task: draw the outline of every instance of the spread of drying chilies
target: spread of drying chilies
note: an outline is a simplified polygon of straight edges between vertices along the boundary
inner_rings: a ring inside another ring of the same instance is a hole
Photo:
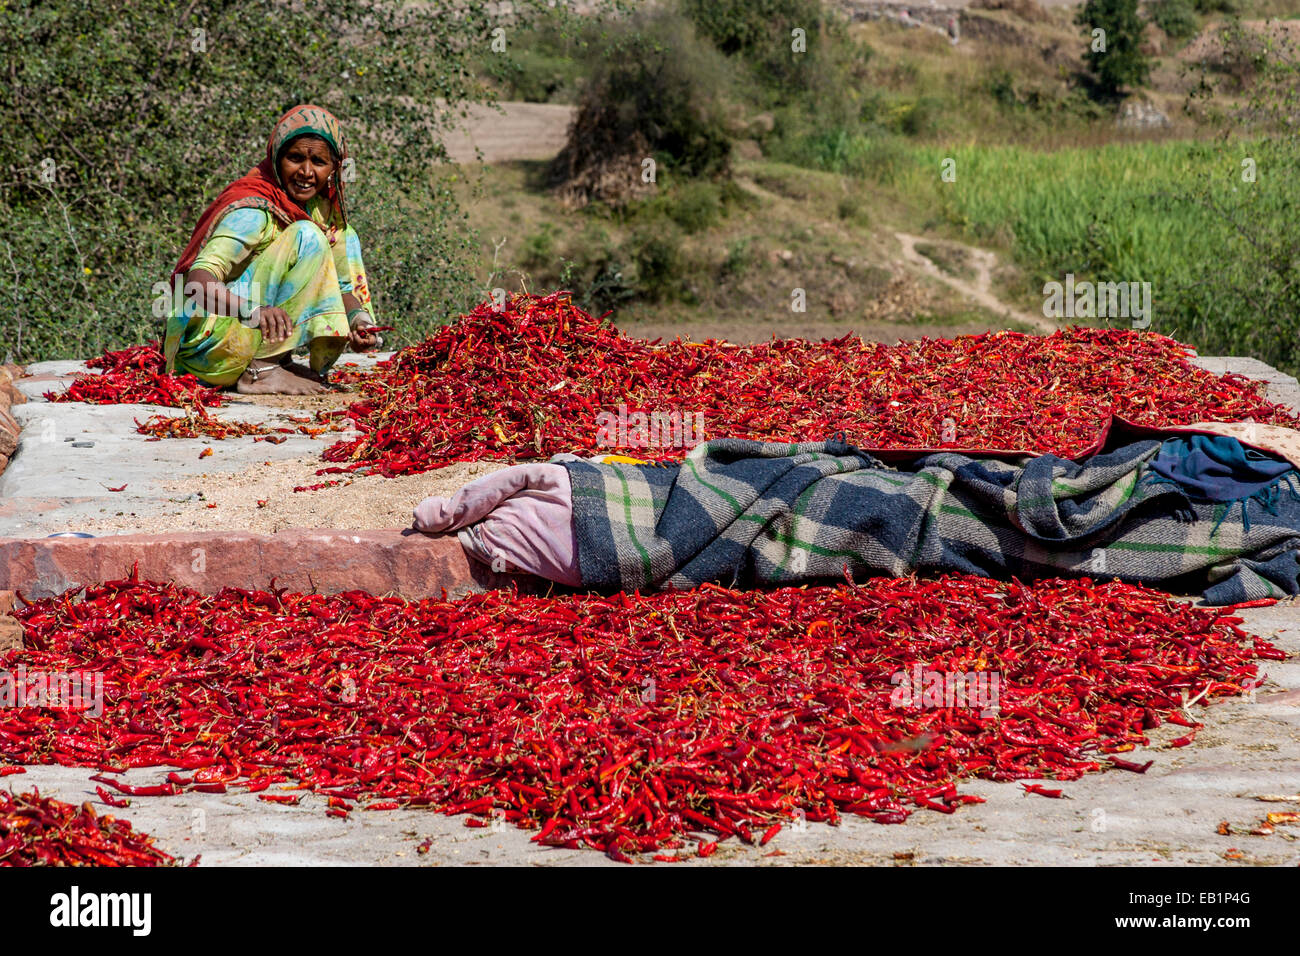
[[[269,801],[296,803],[302,789],[327,796],[331,815],[425,805],[482,827],[495,817],[532,830],[539,845],[595,848],[623,861],[633,852],[712,852],[719,837],[763,843],[793,820],[837,821],[845,813],[897,824],[919,807],[946,813],[980,799],[957,791],[961,778],[1072,780],[1108,766],[1140,772],[1150,765],[1122,758],[1165,721],[1190,730],[1169,745],[1186,745],[1197,732],[1185,702],[1238,694],[1261,679],[1256,661],[1285,655],[1237,628],[1240,619],[1172,600],[1157,591],[1117,583],[1051,580],[1029,586],[966,576],[742,592],[712,586],[653,594],[529,596],[498,590],[455,601],[379,598],[357,591],[332,596],[229,589],[207,597],[173,586],[124,579],[20,609],[27,649],[0,655],[0,667],[103,673],[103,715],[30,707],[0,709],[0,760],[95,767],[104,798],[116,806],[127,797],[247,788]],[[111,775],[135,767],[171,768],[165,782],[132,786]]]
[[[1128,330],[1072,328],[1044,337],[1008,332],[882,345],[850,336],[818,343],[789,338],[745,347],[717,341],[660,343],[631,338],[573,305],[566,292],[543,297],[514,295],[499,309],[489,302],[370,372],[338,371],[334,382],[361,386],[362,398],[346,411],[362,435],[327,448],[325,474],[364,469],[387,475],[417,473],[455,462],[488,458],[539,459],[561,452],[593,454],[621,447],[652,459],[682,458],[690,439],[725,437],[799,441],[821,440],[843,431],[847,441],[864,448],[982,448],[1076,455],[1091,446],[1111,413],[1148,426],[1247,420],[1298,427],[1300,418],[1260,397],[1258,384],[1236,374],[1217,376],[1188,363],[1188,348],[1165,336]],[[152,437],[225,437],[266,434],[263,427],[217,419],[206,410],[224,404],[221,394],[189,376],[167,377],[157,342],[103,355],[89,363],[104,373],[78,376],[66,392],[45,396],[53,401],[160,404],[187,410],[181,417],[155,416],[137,428]],[[329,412],[303,433],[342,429],[342,412]],[[638,427],[637,414],[659,415],[668,428]],[[621,412],[619,427],[601,424]]]
[[[816,343],[791,338],[743,347],[720,342],[662,344],[631,338],[574,306],[565,292],[544,297],[514,296],[499,310],[488,303],[393,358],[361,386],[362,398],[347,411],[363,434],[326,450],[327,472],[364,468],[386,475],[417,473],[458,461],[492,458],[537,459],[564,452],[594,454],[622,446],[651,459],[682,458],[687,448],[682,436],[818,442],[843,431],[847,441],[861,448],[982,448],[1076,455],[1093,444],[1111,413],[1148,426],[1251,419],[1296,427],[1300,419],[1260,397],[1257,384],[1237,375],[1218,376],[1189,365],[1187,348],[1165,336],[1128,330],[1073,328],[1044,337],[1005,332],[886,345],[865,342],[854,336]],[[635,418],[659,414],[659,428]]]
[[[78,374],[64,392],[46,392],[43,397],[52,402],[84,402],[92,404],[151,404],[184,409],[185,414],[179,417],[154,415],[144,423],[136,422],[138,432],[155,438],[204,436],[219,439],[235,436],[261,434],[265,430],[259,425],[216,419],[207,410],[226,404],[221,390],[205,386],[192,375],[173,376],[166,373],[164,358],[156,340],[148,344],[115,351],[107,351],[101,356],[87,361],[87,367],[103,369],[100,374]]]
[[[0,867],[57,866],[175,866],[178,861],[154,846],[152,837],[133,830],[130,822],[109,815],[99,816],[88,802],[79,807],[53,799],[41,797],[38,792],[22,794],[0,790]]]
[[[221,390],[207,387],[192,375],[171,376],[164,371],[165,362],[157,342],[118,351],[107,351],[101,356],[87,361],[87,366],[104,370],[99,374],[78,374],[64,392],[46,392],[43,397],[52,402],[84,402],[92,404],[152,404],[183,409],[181,416],[155,415],[143,422],[136,421],[138,433],[151,436],[148,440],[206,437],[216,439],[244,436],[269,436],[255,439],[278,443],[284,441],[275,433],[299,433],[313,436],[343,429],[336,413],[318,412],[313,424],[301,424],[294,428],[270,428],[258,424],[214,417],[207,410],[226,405]],[[312,423],[312,418],[294,418],[294,422]]]
[[[204,385],[193,375],[174,376],[166,374],[164,358],[156,340],[147,344],[109,352],[85,362],[88,367],[101,369],[100,374],[78,374],[65,392],[46,392],[44,396],[50,402],[83,402],[93,404],[152,404],[170,407],[221,407],[224,403],[221,391]]]

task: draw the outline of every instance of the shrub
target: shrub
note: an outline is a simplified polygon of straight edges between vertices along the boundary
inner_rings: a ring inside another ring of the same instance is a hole
[[[924,96],[902,106],[898,115],[898,131],[909,136],[916,136],[931,132],[936,128],[938,118],[942,108],[941,102],[934,97]]]
[[[820,131],[809,137],[807,149],[811,166],[834,172],[842,172],[847,170],[851,162],[855,144],[854,137],[845,127],[841,126]]]
[[[550,267],[554,264],[556,257],[555,241],[556,235],[556,228],[553,223],[547,222],[542,225],[538,232],[532,233],[525,238],[523,252],[521,258],[521,265],[526,269],[538,269]]]
[[[754,263],[754,257],[752,249],[752,237],[747,236],[734,239],[728,244],[726,256],[720,268],[720,272],[723,278],[733,277],[738,278],[742,277],[747,273]]]
[[[1152,19],[1169,37],[1176,39],[1184,39],[1195,35],[1198,30],[1198,22],[1191,0],[1158,0],[1151,8]]]
[[[750,64],[759,80],[774,88],[785,90],[807,90],[815,84],[820,60],[826,55],[818,42],[828,19],[818,0],[683,0],[683,9],[700,31],[725,54],[738,56]],[[806,48],[803,52],[795,52],[793,32],[796,28],[803,30]]]
[[[592,66],[566,146],[550,167],[552,177],[576,206],[597,198],[617,206],[655,191],[640,178],[645,158],[653,157],[665,172],[683,178],[725,175],[729,169],[730,145],[725,98],[732,71],[724,57],[697,37],[690,23],[670,10],[658,9],[634,17],[607,32],[591,51]]]
[[[707,181],[692,181],[679,185],[668,197],[663,209],[668,217],[689,234],[697,233],[716,224],[722,217],[724,210],[722,195],[717,185]]]
[[[599,18],[575,17],[561,6],[538,12],[526,30],[510,30],[505,50],[483,50],[476,59],[479,72],[493,80],[504,98],[529,102],[572,102],[587,70],[588,51],[593,38],[599,35]]]
[[[1004,68],[998,68],[990,71],[983,85],[989,96],[1003,108],[1011,108],[1020,104],[1015,88],[1015,78],[1011,71]]]
[[[638,296],[641,292],[636,283],[635,269],[625,254],[613,244],[607,232],[598,226],[590,225],[575,239],[570,248],[571,259],[566,261],[558,281],[558,286],[572,290],[578,304],[588,312],[601,315]]]
[[[628,243],[632,260],[636,266],[637,284],[642,295],[650,301],[678,298],[681,290],[681,271],[680,236],[672,229],[654,228],[636,232]]]
[[[1115,98],[1123,87],[1139,87],[1147,82],[1150,68],[1147,58],[1140,50],[1144,25],[1137,12],[1137,0],[1087,0],[1077,13],[1075,23],[1090,30],[1100,29],[1104,31],[1104,49],[1093,49],[1090,41],[1085,59],[1096,80],[1098,92],[1103,98]]]
[[[841,198],[837,203],[836,212],[838,219],[854,222],[864,226],[870,224],[866,206],[859,196],[851,194]]]
[[[572,58],[534,50],[525,50],[490,74],[504,85],[504,93],[512,100],[541,103],[567,100],[572,94],[580,78],[581,64]]]
[[[1272,51],[1270,41],[1258,31],[1249,28],[1239,20],[1234,19],[1218,28],[1217,36],[1222,48],[1217,61],[1205,65],[1227,77],[1231,88],[1251,91],[1251,108],[1255,107],[1261,98],[1271,96],[1274,83],[1270,82],[1275,63],[1281,65],[1287,62]],[[1292,114],[1287,126],[1294,126],[1294,102],[1292,98],[1286,111]],[[1287,101],[1274,99],[1274,104]],[[1276,113],[1271,107],[1265,112]]]

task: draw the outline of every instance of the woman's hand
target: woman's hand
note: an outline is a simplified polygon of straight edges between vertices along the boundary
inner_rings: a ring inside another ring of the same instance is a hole
[[[250,323],[255,327],[260,327],[263,333],[263,340],[272,343],[283,341],[292,333],[293,323],[288,314],[284,309],[278,307],[264,306],[258,306],[253,311],[250,317]]]
[[[360,352],[377,348],[380,344],[379,334],[368,331],[377,325],[369,313],[358,305],[353,305],[349,312],[349,345],[353,351]],[[348,295],[344,297],[345,305],[349,305],[349,298],[355,303],[355,298]]]
[[[349,334],[349,344],[353,351],[360,352],[377,348],[380,343],[378,334],[369,332],[367,326],[360,326],[351,330]]]

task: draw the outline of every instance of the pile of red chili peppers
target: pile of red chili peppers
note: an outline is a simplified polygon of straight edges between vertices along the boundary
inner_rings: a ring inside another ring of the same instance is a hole
[[[884,345],[849,337],[816,343],[792,339],[742,347],[720,342],[662,344],[631,338],[573,305],[566,292],[541,297],[515,296],[500,311],[486,303],[424,342],[402,352],[362,386],[362,399],[348,410],[363,435],[327,449],[328,473],[365,467],[386,475],[417,473],[455,461],[609,451],[600,442],[600,413],[703,415],[704,439],[726,437],[802,441],[822,440],[842,431],[851,443],[878,448],[964,447],[1078,454],[1093,444],[1111,412],[1149,426],[1246,419],[1297,426],[1300,419],[1260,397],[1257,384],[1237,375],[1217,376],[1188,364],[1186,347],[1165,336],[1132,331],[1073,328],[1043,337],[1010,332]],[[682,447],[650,450],[640,457],[663,459],[683,456]]]
[[[199,409],[223,406],[224,401],[221,391],[204,385],[191,374],[176,376],[166,374],[164,358],[158,340],[146,344],[116,351],[109,351],[86,362],[87,367],[102,369],[99,374],[78,374],[65,392],[48,392],[43,396],[50,402],[84,402],[92,404],[152,404],[170,407],[194,407]]]
[[[130,822],[109,815],[99,816],[88,802],[79,807],[38,794],[14,794],[0,789],[0,867],[55,866],[174,866],[178,861],[154,846],[152,837],[134,831]]]
[[[177,416],[155,415],[143,422],[136,421],[138,433],[152,436],[148,439],[209,437],[218,440],[240,436],[271,436],[263,439],[277,443],[285,440],[274,436],[275,432],[317,435],[327,431],[342,431],[344,426],[333,412],[316,413],[316,424],[293,428],[269,428],[259,424],[216,418],[207,409],[225,406],[222,390],[205,386],[192,375],[173,376],[165,373],[164,358],[156,340],[148,344],[117,351],[107,351],[101,356],[87,361],[87,366],[104,370],[99,374],[78,374],[65,392],[46,392],[44,397],[51,402],[84,402],[92,404],[152,404],[184,409],[184,414]],[[349,382],[361,381],[367,373],[350,372]]]
[[[1120,757],[1166,721],[1191,731],[1170,744],[1188,744],[1199,726],[1184,709],[1185,700],[1238,694],[1258,678],[1256,659],[1282,659],[1280,650],[1237,629],[1238,618],[1180,603],[1153,589],[1052,579],[1029,586],[967,576],[742,592],[710,586],[687,592],[536,597],[498,590],[452,601],[228,590],[207,598],[171,585],[125,580],[34,603],[17,612],[26,629],[26,649],[0,656],[0,668],[24,663],[29,671],[103,671],[103,715],[24,707],[0,711],[0,759],[98,768],[97,781],[126,794],[148,796],[245,787],[274,802],[297,802],[303,788],[327,796],[331,815],[425,804],[481,827],[494,816],[532,830],[541,845],[597,848],[622,861],[628,854],[691,847],[707,854],[722,836],[763,843],[792,820],[836,821],[844,812],[896,824],[920,807],[947,813],[978,798],[957,792],[961,778],[1072,780],[1101,768],[1147,769]],[[901,674],[997,675],[997,701],[898,697]],[[140,767],[173,768],[165,782],[139,788],[104,774]]]
[[[86,402],[92,404],[152,404],[185,409],[183,416],[154,415],[143,423],[137,422],[137,432],[155,437],[205,437],[220,439],[233,436],[262,434],[266,430],[260,425],[217,419],[207,410],[226,404],[221,390],[205,386],[193,375],[170,375],[165,372],[165,360],[156,340],[147,344],[116,351],[106,351],[102,356],[88,360],[87,367],[103,369],[100,374],[78,374],[65,392],[46,392],[44,396],[50,402]]]

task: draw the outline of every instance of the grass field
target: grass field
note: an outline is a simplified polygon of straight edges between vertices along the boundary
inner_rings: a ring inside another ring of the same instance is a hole
[[[893,178],[898,189],[930,203],[951,223],[974,237],[1006,245],[1030,272],[1030,283],[1068,271],[1144,279],[1163,284],[1185,275],[1187,261],[1218,247],[1223,238],[1212,213],[1180,200],[1191,183],[1213,184],[1230,195],[1237,185],[1231,181],[1243,158],[1253,155],[1252,145],[1169,142],[1041,152],[1015,147],[916,148],[910,155],[911,162]],[[955,180],[947,183],[940,177],[943,162],[952,159]]]

